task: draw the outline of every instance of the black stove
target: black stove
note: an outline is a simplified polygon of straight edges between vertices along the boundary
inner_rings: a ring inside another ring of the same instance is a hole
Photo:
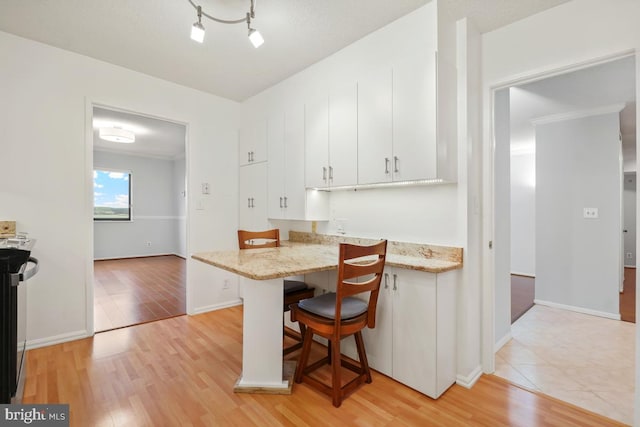
[[[31,252],[35,244],[35,240],[24,237],[20,238],[0,239],[0,400],[0,404],[13,403],[19,403],[22,397],[22,389],[25,377],[25,365],[24,360],[26,341],[26,281],[38,272],[38,259],[31,257]]]

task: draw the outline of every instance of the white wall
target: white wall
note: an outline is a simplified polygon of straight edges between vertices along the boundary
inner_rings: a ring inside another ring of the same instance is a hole
[[[40,273],[29,283],[28,336],[30,345],[40,345],[85,336],[92,331],[92,315],[85,307],[92,307],[92,263],[93,259],[92,182],[91,168],[93,163],[91,117],[93,103],[109,106],[185,123],[187,127],[187,163],[189,188],[199,188],[199,182],[211,182],[211,195],[203,197],[204,211],[195,211],[196,192],[189,192],[189,223],[188,242],[189,252],[235,247],[237,222],[237,133],[239,104],[122,68],[5,33],[0,33],[0,56],[4,58],[0,73],[0,92],[3,100],[0,104],[1,151],[4,161],[0,173],[0,218],[17,220],[19,229],[27,231],[38,240],[34,255],[40,259]],[[234,299],[218,291],[222,286],[206,266],[189,260],[187,268],[188,312]]]
[[[614,113],[536,125],[536,278],[535,299],[608,314],[613,317],[619,316],[619,300],[618,291],[622,261],[620,257],[621,245],[621,172],[619,132],[619,113]],[[598,208],[598,219],[588,219],[583,217],[583,208]]]
[[[178,230],[180,224],[175,212],[179,209],[175,204],[176,200],[174,186],[175,181],[173,160],[143,157],[111,152],[98,151],[94,150],[94,168],[125,170],[131,172],[131,185],[132,221],[94,221],[94,259],[124,258],[129,257],[168,254],[175,254],[179,253]],[[184,183],[184,169],[182,179]]]
[[[510,182],[511,204],[510,208],[511,222],[511,256],[510,273],[517,274],[535,276],[535,249],[536,245],[535,220],[535,197],[536,185],[535,152],[528,152],[512,153],[510,159]]]
[[[483,168],[483,206],[485,213],[483,227],[485,239],[490,241],[494,236],[493,173],[494,169],[492,116],[493,112],[492,91],[497,88],[509,86],[552,73],[557,73],[584,63],[590,63],[599,58],[611,57],[623,52],[632,52],[640,47],[640,28],[637,24],[637,18],[640,14],[640,3],[635,0],[616,0],[612,2],[604,2],[597,0],[574,0],[483,35],[482,57],[483,93]],[[489,297],[495,291],[494,282],[496,265],[493,254],[488,251],[485,256],[483,294]],[[493,371],[494,363],[493,353],[485,350],[494,345],[493,328],[486,326],[483,330],[483,369],[488,372]],[[493,298],[485,298],[483,304],[483,325],[492,322],[494,310]],[[639,88],[640,76],[636,67],[636,96]],[[640,408],[640,394],[636,395],[636,406]],[[637,346],[636,361],[640,360],[640,347]],[[638,377],[635,390],[640,390],[640,377]],[[640,424],[640,415],[636,413],[636,424]],[[495,182],[505,177],[496,176]]]

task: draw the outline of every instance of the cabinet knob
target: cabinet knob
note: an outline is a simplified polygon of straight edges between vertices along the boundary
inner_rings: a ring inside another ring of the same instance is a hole
[[[288,199],[285,195],[284,200],[284,208],[288,208]]]
[[[389,277],[388,273],[384,273],[384,288],[387,289],[389,288]]]
[[[326,167],[322,167],[323,171],[322,177],[323,181],[326,181],[327,179],[327,169]]]
[[[251,198],[249,198],[247,199],[248,203],[247,207],[250,208],[251,208]]]
[[[389,165],[390,161],[389,158],[385,157],[385,174],[389,174]]]
[[[283,208],[283,199],[281,196],[279,199],[280,203],[279,204],[280,208]]]
[[[396,291],[397,291],[398,287],[397,286],[397,274],[393,274],[393,290]]]
[[[329,166],[329,179],[330,181],[333,180],[333,167],[331,166]]]
[[[394,172],[397,173],[399,172],[398,164],[399,158],[396,156],[394,156]]]

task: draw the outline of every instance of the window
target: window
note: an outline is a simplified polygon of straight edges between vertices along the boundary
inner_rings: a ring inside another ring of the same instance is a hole
[[[112,221],[131,221],[131,173],[127,171],[120,171],[100,169],[94,169],[94,220],[99,221],[103,220]]]

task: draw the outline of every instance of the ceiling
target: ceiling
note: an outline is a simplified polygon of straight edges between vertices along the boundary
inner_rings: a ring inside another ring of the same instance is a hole
[[[242,101],[285,79],[381,27],[426,4],[430,0],[256,0],[255,17],[251,24],[265,37],[265,44],[256,50],[248,41],[246,24],[224,25],[203,18],[206,34],[203,45],[189,39],[190,26],[196,21],[196,12],[187,0],[3,0],[0,4],[0,30],[38,41],[236,101]],[[487,32],[567,1],[560,0],[447,0],[442,3],[455,18],[470,17],[481,32]],[[206,13],[228,20],[242,18],[248,10],[249,0],[194,0]]]
[[[94,107],[93,114],[94,150],[109,151],[165,159],[177,159],[185,156],[185,135],[186,129],[184,125],[135,114]],[[135,143],[119,143],[107,141],[100,139],[98,134],[101,127],[116,127],[135,132]]]
[[[592,110],[617,104],[624,104],[625,107],[621,114],[621,132],[624,144],[635,146],[636,122],[635,56],[630,56],[625,58],[527,84],[518,86],[510,89],[511,149],[513,153],[532,151],[535,143],[535,130],[530,120],[543,117],[587,110]]]

